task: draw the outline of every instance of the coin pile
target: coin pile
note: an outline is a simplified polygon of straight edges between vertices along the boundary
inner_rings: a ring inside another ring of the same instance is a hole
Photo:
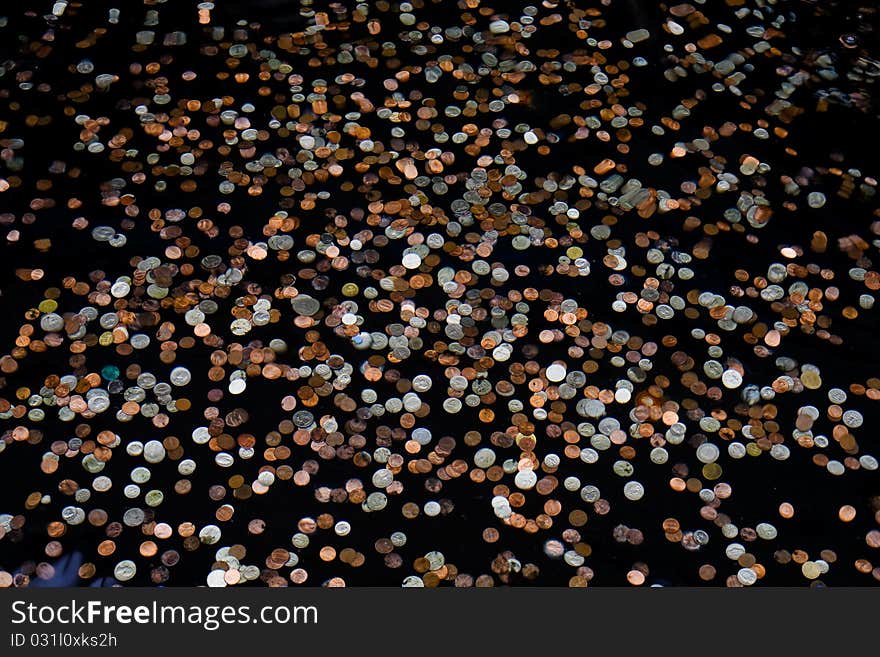
[[[822,15],[825,7],[747,0],[680,3],[441,1],[198,3],[95,3],[70,0],[44,10],[9,5],[0,22],[6,57],[0,67],[0,220],[8,260],[0,347],[0,587],[58,583],[66,565],[73,584],[329,586],[664,585],[856,585],[880,582],[880,489],[876,441],[880,376],[873,358],[880,217],[869,137],[871,51],[856,33],[832,37],[840,57],[805,45],[799,26]]]

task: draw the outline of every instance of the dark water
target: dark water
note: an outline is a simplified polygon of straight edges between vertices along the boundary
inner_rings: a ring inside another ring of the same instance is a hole
[[[267,495],[235,502],[236,516],[223,526],[222,546],[242,542],[249,550],[245,562],[259,565],[272,548],[288,548],[299,517],[325,512],[353,521],[354,531],[344,542],[368,555],[365,567],[343,570],[347,585],[399,585],[416,557],[437,548],[464,573],[485,574],[500,551],[509,550],[522,562],[540,564],[539,585],[566,585],[574,569],[543,555],[544,536],[502,528],[501,540],[490,546],[479,537],[484,528],[500,526],[491,509],[491,485],[476,486],[466,477],[445,482],[437,495],[403,472],[404,496],[391,496],[387,510],[365,517],[352,505],[316,505],[311,486],[274,485]],[[91,225],[121,226],[119,209],[103,207],[93,191],[120,172],[104,158],[72,152],[71,121],[59,119],[28,133],[21,179],[34,182],[58,158],[83,168],[78,180],[56,175],[52,196],[62,200],[89,190],[85,208],[75,213],[59,206],[37,212],[33,224],[20,221],[33,195],[32,183],[0,195],[0,211],[16,215],[20,241],[2,246],[0,350],[5,354],[17,334],[23,311],[40,303],[43,289],[70,274],[83,281],[96,268],[111,278],[131,272],[130,257],[160,255],[168,243],[149,230],[148,219],[136,219],[125,248],[113,249],[70,227],[72,216],[87,214]],[[734,485],[734,496],[720,508],[740,527],[764,520],[780,528],[780,538],[746,546],[769,569],[763,585],[805,585],[798,566],[773,564],[775,549],[835,550],[839,559],[824,581],[837,586],[877,583],[852,568],[854,559],[873,556],[862,539],[873,523],[872,496],[880,494],[877,474],[863,470],[835,478],[811,463],[812,452],[793,446],[790,460],[724,458],[724,480]],[[670,466],[680,460],[673,450],[666,468],[651,465],[643,448],[633,462],[648,492],[640,504],[627,503],[609,468],[563,459],[557,478],[575,475],[600,487],[613,508],[609,516],[592,515],[581,533],[593,551],[586,563],[596,574],[590,585],[620,585],[636,560],[650,564],[650,584],[695,585],[700,563],[718,566],[717,586],[735,565],[723,555],[726,542],[712,523],[700,520],[698,497],[669,490]],[[49,5],[1,8],[8,16],[0,59],[15,60],[17,70],[33,70],[35,80],[63,90],[64,68],[87,54],[99,71],[120,76],[107,94],[95,94],[82,111],[109,117],[112,126],[131,122],[128,100],[153,93],[127,74],[133,33],[141,29],[141,8],[123,6],[121,22],[87,52],[74,45],[104,18],[108,3],[88,3],[56,34],[51,55],[44,60],[18,47],[17,34],[34,40],[47,28],[42,13]],[[835,236],[869,233],[873,207],[856,193],[848,199],[838,197],[839,177],[818,174],[810,188],[830,198],[823,210],[778,215],[758,233],[758,244],[747,244],[744,234],[723,236],[689,286],[724,293],[738,267],[757,272],[778,259],[779,244],[801,243],[815,230],[825,230],[832,239],[828,252],[811,258],[844,278],[853,261],[834,247]],[[851,167],[876,175],[877,125],[873,105],[863,109],[832,103],[824,113],[813,112],[819,83],[797,92],[807,112],[790,125],[786,141],[798,154],[784,156],[778,139],[762,141],[746,135],[720,142],[715,153],[735,162],[744,151],[781,169]],[[192,478],[193,492],[181,498],[169,490],[179,476],[172,460],[151,467],[153,479],[144,489],[164,486],[167,497],[156,518],[171,525],[212,522],[216,504],[207,497],[207,488],[240,471],[255,476],[263,436],[278,427],[280,396],[276,382],[250,381],[246,401],[252,417],[243,428],[258,438],[256,457],[225,472],[205,460]],[[864,311],[856,322],[835,321],[832,331],[844,339],[838,347],[795,331],[785,340],[785,356],[821,365],[825,386],[845,387],[878,374],[874,348],[879,328],[876,313]],[[875,35],[862,29],[874,19],[852,3],[838,3],[822,15],[814,2],[782,2],[797,19],[787,35],[804,53],[831,52],[845,72],[853,55],[838,42],[841,34],[857,32],[864,48],[873,48]],[[25,496],[50,485],[64,476],[83,477],[79,459],[71,459],[51,478],[39,474],[37,463],[51,441],[71,436],[73,426],[46,420],[42,445],[10,444],[0,458],[0,513],[22,513]],[[556,277],[551,287],[630,334],[658,341],[665,333],[679,336],[679,349],[702,355],[706,347],[689,336],[691,324],[682,318],[647,328],[631,313],[604,318],[615,290],[596,268],[588,279]],[[191,36],[162,70],[172,80],[191,67],[201,78],[187,89],[196,98],[242,93],[213,79],[212,73],[224,69],[222,57],[200,57],[201,40],[192,1],[161,4],[161,33],[179,28]],[[697,75],[671,86],[661,76],[667,65],[660,38],[638,51],[650,65],[631,71],[630,91],[648,106],[645,124],[708,84]],[[141,416],[116,430],[142,440],[176,434],[187,447],[191,429],[203,422],[198,409],[208,388],[197,370],[212,350],[199,344],[177,360],[195,372],[188,394],[195,407],[160,432]],[[669,159],[660,167],[649,167],[646,154],[668,148],[669,137],[654,137],[644,130],[632,141],[628,175],[656,187],[672,188],[693,176],[693,163]],[[302,29],[306,21],[283,2],[221,2],[213,15],[215,24],[246,18],[263,24],[250,35]],[[0,541],[0,566],[12,572],[28,561],[43,561],[44,525],[57,517],[58,503],[26,514],[27,528]],[[2,137],[24,134],[24,116],[59,115],[56,93],[17,93],[11,70],[0,79],[2,119],[10,123]],[[691,132],[706,124],[759,120],[759,110],[745,110],[731,94],[716,95],[699,104],[688,121]],[[620,34],[643,25],[656,31],[666,14],[657,3],[614,1],[604,15]],[[257,240],[263,220],[278,208],[271,193],[258,198],[236,197],[235,211],[222,222],[245,226],[245,236]],[[590,161],[617,156],[614,144],[563,142],[554,146],[553,162],[524,160],[518,163],[533,177],[590,148]],[[656,214],[648,223],[629,216],[618,237],[651,228],[687,252],[703,235],[683,232],[680,219]],[[27,358],[19,372],[6,380],[6,397],[27,381],[34,389],[48,372],[63,373],[57,349]],[[168,585],[202,585],[213,560],[213,547],[182,553]],[[114,489],[100,497],[116,521],[131,504],[121,493],[129,470],[142,463],[117,449],[107,472],[116,472]],[[665,517],[681,518],[684,530],[707,529],[713,540],[695,554],[663,539],[659,526]],[[550,88],[538,88],[532,105],[505,111],[511,125],[526,120],[536,125],[559,111]],[[372,547],[373,540],[399,530],[408,533],[402,569],[387,570]],[[453,425],[437,411],[427,422],[438,436],[455,435],[466,460],[472,455],[459,439],[467,428],[480,428],[475,409],[464,409]],[[61,542],[91,560],[105,532],[86,525],[70,528]],[[455,509],[441,519],[403,520],[402,503],[452,499]],[[858,437],[863,452],[878,454],[876,404],[860,397],[854,406],[866,416]],[[110,576],[117,559],[135,555],[143,537],[128,529],[118,539],[115,557],[95,560],[99,576]],[[333,487],[356,475],[367,480],[370,469],[354,472],[350,461],[322,461],[318,480]],[[727,350],[725,355],[740,355],[749,377],[768,382],[778,374],[772,358],[756,359],[740,341],[741,355]],[[249,276],[270,292],[289,267],[269,260],[251,264]],[[333,197],[312,218],[320,223],[364,200],[333,188]],[[271,326],[257,328],[241,341],[284,337],[294,354],[305,332]],[[761,95],[779,86],[773,67],[758,61],[747,83]],[[308,554],[309,585],[340,574],[338,563],[324,564],[316,558],[314,543]],[[424,372],[443,378],[442,367],[416,354],[398,368],[409,376]],[[615,542],[611,531],[618,523],[643,530],[646,541],[638,547]],[[780,431],[793,425],[801,399],[778,398]],[[214,208],[216,185],[207,184],[179,204]],[[135,353],[144,371],[167,372],[154,349]],[[351,271],[331,277],[323,298],[341,298],[341,285],[355,279]],[[43,283],[21,283],[14,274],[18,267],[43,267]],[[122,359],[96,349],[88,351],[90,372]],[[223,251],[227,240],[209,240],[191,231],[203,255]],[[692,213],[709,222],[720,218],[720,206],[711,199]],[[837,521],[837,508],[845,502],[857,507],[857,521],[845,525]],[[138,192],[141,207],[174,207],[172,200]],[[782,521],[775,510],[785,499],[796,504],[796,521]],[[143,560],[133,584],[146,585],[157,559]],[[355,364],[363,357],[341,340],[330,348]],[[442,26],[446,12],[441,2],[419,14]],[[246,523],[259,516],[269,528],[261,537],[248,536]],[[765,190],[767,197],[784,198],[778,176],[770,175]],[[843,301],[858,306],[856,288],[839,279]],[[513,262],[526,256],[498,246],[492,259]],[[653,372],[678,380],[669,360],[658,359]],[[41,256],[30,245],[39,238],[52,238],[52,252]],[[594,263],[604,254],[603,243],[587,243],[586,256]],[[426,294],[422,306],[441,307],[445,299],[440,291]],[[529,43],[568,52],[579,46],[573,42]],[[275,103],[274,98],[248,97],[263,113]],[[606,369],[607,381],[591,380],[600,388],[612,386],[617,377]],[[431,89],[438,98],[454,89],[453,82]],[[517,284],[544,287],[539,273]],[[366,88],[380,89],[383,75],[380,68]],[[521,512],[530,517],[539,512],[535,498]],[[546,328],[536,312],[529,333]],[[838,83],[852,91],[869,87],[845,80]],[[347,68],[321,71],[328,81]],[[236,406],[234,398],[220,404],[223,414]],[[304,449],[291,462],[317,457]],[[674,384],[667,394],[688,396]],[[13,99],[23,104],[17,112],[8,108]],[[429,400],[439,410],[442,396]],[[265,409],[253,405],[265,398]]]

